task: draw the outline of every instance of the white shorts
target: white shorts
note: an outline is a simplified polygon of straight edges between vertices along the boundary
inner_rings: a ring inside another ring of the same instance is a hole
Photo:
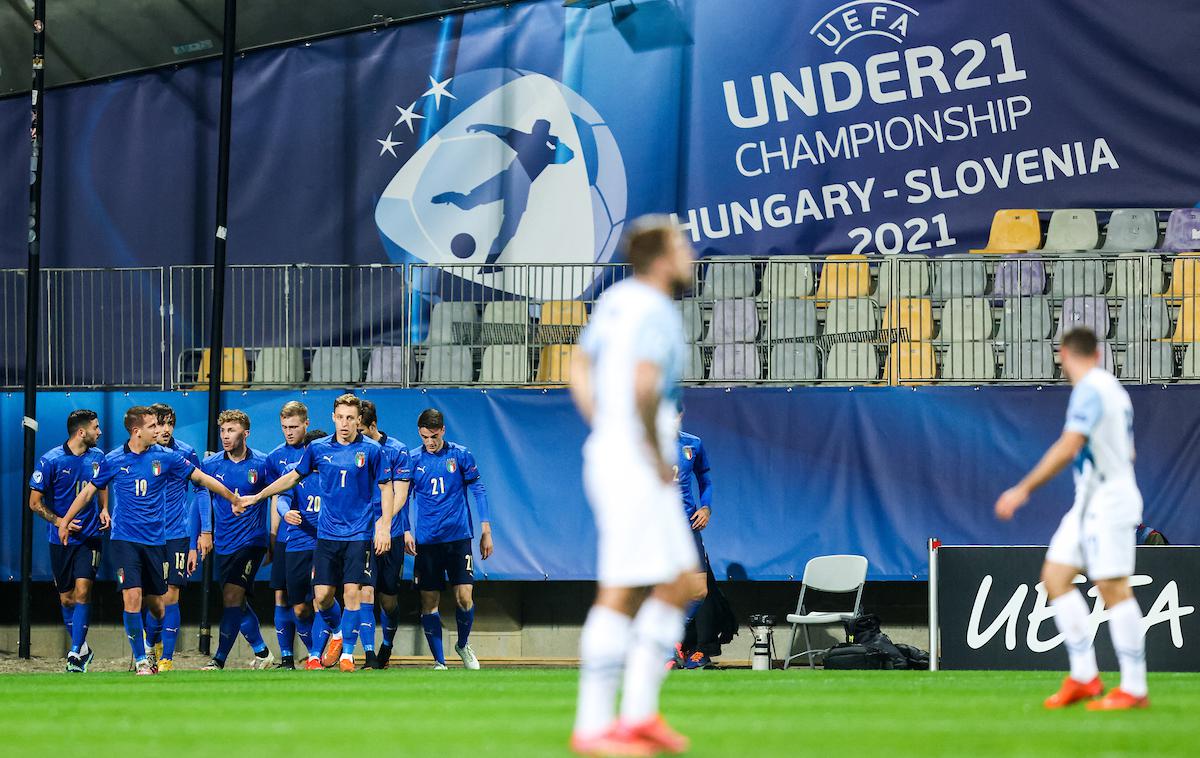
[[[599,537],[598,554],[598,582],[603,587],[643,587],[674,581],[680,574],[699,572],[699,557],[683,507],[678,484],[661,482],[656,472],[643,462],[605,462],[585,460],[584,471],[585,490],[594,515]]]
[[[1046,561],[1078,568],[1092,581],[1132,576],[1134,572],[1136,539],[1136,528],[1141,519],[1142,501],[1136,486],[1120,485],[1100,485],[1086,502],[1076,502],[1063,518],[1050,543],[1046,556]]]

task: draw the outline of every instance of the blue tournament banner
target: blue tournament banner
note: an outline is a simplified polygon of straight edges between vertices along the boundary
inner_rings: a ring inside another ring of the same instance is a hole
[[[1169,207],[1194,204],[1200,189],[1200,61],[1200,5],[1182,0],[979,3],[972,0],[645,0],[623,14],[562,7],[560,0],[543,0],[487,9],[249,54],[238,60],[235,89],[229,261],[367,263],[402,260],[470,264],[469,279],[482,286],[517,292],[502,264],[517,261],[610,261],[624,220],[649,211],[675,212],[705,254],[845,253],[858,251],[948,253],[982,245],[994,210],[1005,207]],[[48,266],[196,263],[211,255],[219,69],[212,61],[49,92],[46,104],[44,255]],[[0,267],[23,264],[29,101],[13,97],[0,103],[0,182]]]
[[[1066,387],[918,388],[860,388],[750,388],[686,390],[684,428],[702,438],[710,459],[714,487],[713,518],[703,536],[718,577],[780,581],[799,577],[808,558],[828,553],[858,553],[868,557],[872,579],[920,579],[926,577],[926,539],[937,536],[948,544],[1045,545],[1072,500],[1070,475],[1063,472],[1008,524],[996,521],[992,509],[997,495],[1020,478],[1060,433],[1069,393]],[[420,444],[415,421],[423,408],[438,407],[447,418],[447,439],[466,445],[475,454],[492,510],[496,555],[476,565],[489,579],[542,580],[592,579],[595,575],[595,529],[582,491],[581,446],[587,432],[564,390],[372,390],[364,395],[377,403],[382,430],[413,448]],[[1174,545],[1200,543],[1200,520],[1195,519],[1200,487],[1200,386],[1130,386],[1135,411],[1136,471],[1145,502],[1145,523],[1162,531]],[[165,400],[178,410],[177,437],[202,449],[207,405],[204,393],[45,393],[39,398],[39,452],[62,442],[68,412],[86,406],[100,413],[104,450],[123,444],[122,416],[128,406]],[[0,581],[19,577],[21,397],[7,394],[0,399],[0,489],[6,496],[0,515]],[[281,440],[277,413],[284,402],[298,398],[308,405],[312,427],[332,431],[332,403],[338,391],[305,392],[270,391],[226,393],[222,406],[244,409],[253,421],[248,444],[268,450]],[[45,531],[35,530],[35,578],[50,577]]]

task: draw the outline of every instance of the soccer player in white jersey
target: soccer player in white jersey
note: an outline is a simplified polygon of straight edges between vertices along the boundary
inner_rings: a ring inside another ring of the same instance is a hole
[[[1055,620],[1069,653],[1070,671],[1059,691],[1045,701],[1046,708],[1059,708],[1099,697],[1103,691],[1094,650],[1087,603],[1072,581],[1082,572],[1096,585],[1109,613],[1109,629],[1120,666],[1120,686],[1087,706],[1089,710],[1120,710],[1148,706],[1142,615],[1129,583],[1135,560],[1135,529],[1142,517],[1142,499],[1134,475],[1133,411],[1129,395],[1114,376],[1101,367],[1096,334],[1082,327],[1066,334],[1060,348],[1061,367],[1073,385],[1064,430],[1033,470],[1019,483],[1002,494],[994,507],[998,517],[1006,521],[1027,501],[1031,492],[1049,481],[1073,461],[1076,497],[1049,544],[1041,578],[1055,612]]]
[[[689,741],[666,725],[658,711],[659,691],[675,645],[683,636],[684,608],[692,597],[689,578],[699,570],[699,559],[671,468],[677,457],[679,381],[684,352],[682,321],[673,296],[691,281],[694,253],[680,231],[667,217],[645,217],[632,223],[623,244],[635,276],[609,288],[598,301],[572,361],[571,392],[578,408],[592,428],[583,450],[585,488],[599,531],[597,596],[582,630],[579,701],[571,748],[583,755],[649,755],[685,752]],[[615,712],[619,684],[622,690],[619,720]]]

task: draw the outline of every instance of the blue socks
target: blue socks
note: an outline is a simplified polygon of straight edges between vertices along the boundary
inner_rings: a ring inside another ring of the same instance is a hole
[[[375,615],[374,604],[365,602],[361,604],[358,614],[358,635],[363,647],[364,651],[374,651],[375,629]]]
[[[243,615],[240,622],[240,629],[243,635],[251,646],[255,654],[258,655],[266,650],[266,644],[261,634],[261,626],[258,618],[251,607],[248,603],[243,605]]]
[[[72,610],[72,622],[68,627],[71,634],[71,652],[76,653],[80,652],[86,642],[86,637],[88,629],[89,603],[77,603]]]
[[[296,619],[291,607],[277,605],[274,609],[274,623],[281,656],[293,656],[293,642],[297,626]]]
[[[445,665],[442,636],[442,627],[440,613],[436,612],[421,615],[421,624],[431,652],[435,660],[441,664]]]
[[[361,609],[346,609],[343,614],[342,632],[343,636],[343,640],[342,657],[352,656],[359,634],[359,626],[358,619]]]
[[[693,620],[696,613],[703,603],[703,601],[695,600],[688,604],[685,610],[685,620],[684,624],[685,626]]]
[[[215,660],[223,664],[227,658],[237,638],[245,613],[245,606],[238,606],[234,607],[225,607],[222,614],[220,624],[218,649],[214,656]]]
[[[69,636],[73,636],[73,630],[74,606],[61,605],[62,619]]]
[[[465,647],[468,641],[474,618],[474,607],[468,610],[463,610],[460,608],[456,608],[456,618],[458,637],[457,646],[460,648]]]
[[[383,629],[383,643],[389,646],[393,645],[394,638],[398,629],[399,613],[399,605],[390,613],[385,611],[382,613]]]
[[[314,654],[319,655],[323,652],[330,636],[338,627],[342,613],[342,609],[339,603],[335,600],[332,606],[325,611],[318,611],[315,615],[313,623],[313,641],[316,646]],[[334,619],[334,625],[330,628],[329,619]]]
[[[147,645],[148,644],[152,646],[161,641],[163,621],[157,618],[148,610],[144,610],[142,615]]]
[[[163,647],[163,659],[171,660],[175,651],[179,631],[181,623],[181,613],[178,603],[164,606],[164,613],[161,636]]]
[[[125,629],[135,662],[146,661],[146,656],[143,633],[144,634],[141,612],[124,612],[123,616]]]
[[[294,616],[297,634],[310,655],[319,655],[321,651],[314,648],[313,636],[314,622],[314,616],[310,614],[309,616],[305,617]]]

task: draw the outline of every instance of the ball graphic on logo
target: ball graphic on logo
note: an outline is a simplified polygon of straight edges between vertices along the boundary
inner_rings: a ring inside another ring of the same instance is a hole
[[[585,268],[566,278],[528,276],[505,265],[516,263],[605,263],[612,259],[625,219],[627,196],[626,176],[618,145],[600,114],[574,90],[545,75],[508,68],[492,68],[456,75],[448,86],[456,99],[443,101],[440,109],[426,99],[422,125],[433,131],[393,177],[376,205],[375,220],[390,259],[399,263],[424,263],[453,267],[448,273],[486,287],[542,299],[578,297],[591,286],[601,271]]]

